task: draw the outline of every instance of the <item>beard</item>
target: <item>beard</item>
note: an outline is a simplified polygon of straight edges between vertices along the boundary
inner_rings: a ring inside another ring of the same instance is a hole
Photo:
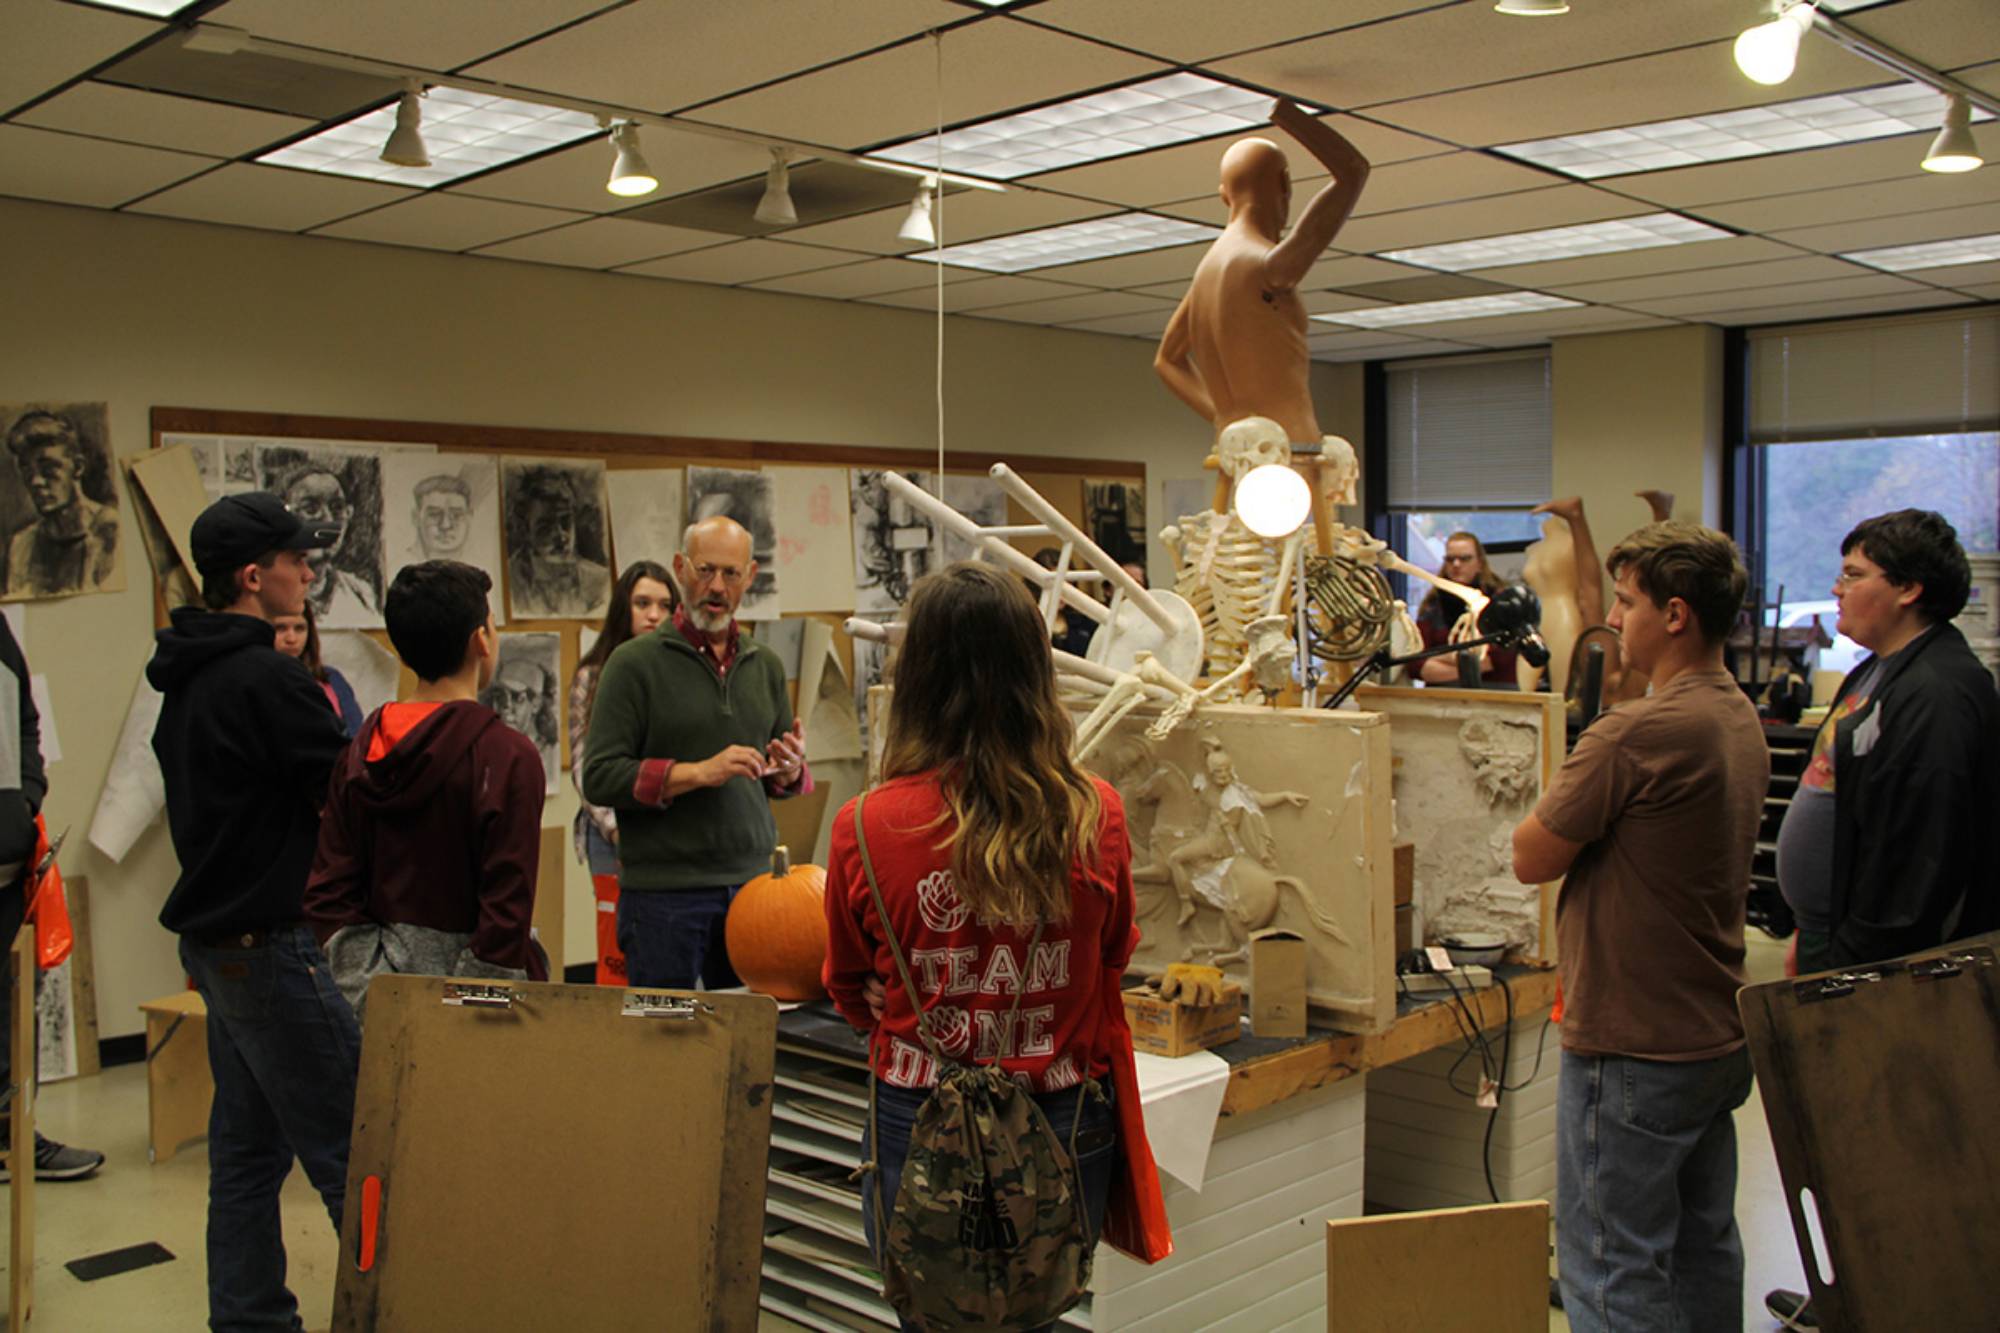
[[[689,618],[696,628],[704,632],[713,634],[726,632],[733,619],[734,613],[733,608],[714,610],[699,602],[686,602]]]

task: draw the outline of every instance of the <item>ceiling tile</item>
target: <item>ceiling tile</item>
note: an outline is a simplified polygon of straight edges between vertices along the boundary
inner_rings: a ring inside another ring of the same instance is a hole
[[[934,276],[934,265],[899,259],[872,259],[831,268],[786,276],[745,284],[753,289],[838,299],[855,299],[911,290],[912,283],[929,282]]]
[[[1542,346],[1557,338],[1618,333],[1663,327],[1683,322],[1659,317],[1633,316],[1624,321],[1596,326],[1539,331],[1530,329],[1506,333],[1490,333],[1484,336],[1463,335],[1474,347],[1489,350]]]
[[[1347,288],[1371,283],[1432,276],[1433,270],[1367,256],[1347,255],[1328,255],[1313,266],[1300,284],[1301,291],[1334,288]]]
[[[1538,289],[1596,303],[1614,304],[1723,291],[1737,291],[1794,283],[1848,278],[1870,271],[1831,257],[1816,255],[1585,283],[1541,282]]]
[[[1450,152],[1373,167],[1352,216],[1358,219],[1391,212],[1570,184],[1568,178],[1481,152]],[[1214,225],[1227,223],[1227,210],[1217,194],[1212,192],[1160,205],[1156,211]],[[1295,220],[1315,192],[1331,178],[1320,176],[1294,182],[1292,214]]]
[[[114,140],[228,158],[246,155],[313,127],[310,120],[94,82],[84,82],[48,100],[16,118],[22,123]]]
[[[1365,253],[1543,229],[1638,214],[1646,210],[1625,199],[1584,184],[1569,184],[1351,219],[1336,236],[1341,249]]]
[[[844,264],[853,260],[848,253],[755,238],[624,267],[617,271],[658,278],[730,285]]]
[[[1349,350],[1333,350],[1313,353],[1312,360],[1333,363],[1398,359],[1424,356],[1461,354],[1482,349],[1469,344],[1439,340],[1401,340],[1396,343],[1357,348]]]
[[[1023,13],[1024,18],[1081,35],[1092,37],[1177,62],[1194,63],[1334,28],[1361,24],[1426,6],[1434,0],[1345,0],[1335,8],[1320,0],[1260,0],[1257,4],[1218,5],[1209,0],[1050,0]]]
[[[1194,244],[1038,270],[1036,276],[1106,288],[1133,288],[1174,281],[1187,282],[1211,242],[1199,242]]]
[[[400,80],[361,69],[330,67],[271,55],[254,48],[233,52],[196,50],[175,39],[151,42],[96,72],[97,81],[316,120],[340,119],[390,100],[402,90]]]
[[[1912,271],[1907,275],[1932,285],[1969,291],[1973,286],[2000,281],[2000,261],[1995,261]]]
[[[1984,234],[2000,229],[2000,211],[1989,205],[1974,205],[1892,217],[1774,232],[1772,238],[1808,250],[1833,253]]]
[[[1079,321],[1063,326],[1074,330],[1155,339],[1162,335],[1171,316],[1171,307],[1164,311],[1146,312]]]
[[[75,5],[15,2],[0,5],[0,50],[11,54],[0,62],[0,112],[10,111],[160,31],[161,23],[148,19]],[[22,52],[32,53],[32,59],[19,58]]]
[[[1970,86],[1985,92],[2000,94],[2000,62],[1992,62],[1957,72],[1956,77]]]
[[[1312,333],[1308,336],[1308,348],[1314,352],[1342,352],[1404,347],[1419,341],[1384,330],[1343,330],[1334,332]]]
[[[1982,300],[2000,302],[2000,283],[1994,283],[1967,287],[1960,289],[1966,294]]]
[[[642,0],[472,67],[469,72],[513,84],[659,112],[674,111],[856,54],[965,16],[963,10],[939,0],[875,0],[808,17],[792,0],[741,0],[712,4],[675,0]],[[923,45],[923,97],[932,98],[928,44]],[[830,140],[810,134],[799,136],[818,143]]]
[[[1722,309],[1741,309],[1761,305],[1778,306],[1859,297],[1919,294],[1931,290],[1923,285],[1890,275],[1878,273],[1801,283],[1715,290],[1680,296],[1632,299],[1624,303],[1629,307],[1652,314],[1680,317]]]
[[[1967,298],[1951,292],[1925,292],[1784,305],[1739,304],[1732,307],[1718,300],[1717,309],[1683,315],[1683,319],[1733,326],[1787,322],[1806,322],[1865,314],[1881,314],[1966,303]]]
[[[2000,201],[2000,170],[1981,170],[1954,175],[1922,171],[1913,155],[1902,178],[1708,206],[1690,210],[1695,216],[1748,232],[1766,233],[1792,228],[1862,220]],[[2000,230],[2000,209],[1995,209],[1993,230]]]
[[[932,131],[939,120],[938,56],[931,41],[915,41],[703,107],[694,118],[716,124],[818,144],[854,149]],[[950,31],[942,37],[943,119],[949,125],[1165,71],[1163,65],[1083,40],[1014,22],[984,21]]]
[[[337,3],[300,3],[296,0],[231,0],[213,20],[269,39],[435,70],[451,70],[546,33],[605,8],[608,0],[485,0],[477,4],[428,4],[397,0],[341,0]]]
[[[216,159],[60,133],[12,124],[0,124],[0,191],[22,197],[107,208],[113,207],[217,166]]]
[[[1669,207],[1679,208],[1888,180],[1909,180],[1929,141],[1929,135],[1905,135],[1863,142],[1802,150],[1754,158],[1604,178],[1596,183],[1605,188]]]
[[[1907,0],[1903,2],[1841,17],[1849,26],[1914,60],[1947,71],[2000,59],[2000,21],[1989,0]]]
[[[606,189],[614,154],[606,141],[590,139],[555,153],[454,185],[452,192],[601,214],[642,206],[725,182],[763,173],[770,159],[764,147],[648,126],[641,141],[648,161],[661,183],[661,189],[641,199],[613,196]]]
[[[1662,323],[1659,318],[1627,310],[1599,307],[1587,307],[1579,309],[1563,309],[1431,324],[1402,326],[1403,330],[1414,335],[1424,334],[1483,343],[1503,335],[1516,336],[1536,335],[1548,337],[1580,332],[1597,332]]]
[[[476,252],[484,256],[598,269],[606,269],[716,245],[722,238],[716,234],[615,218],[595,218],[484,247]]]
[[[413,197],[417,192],[381,183],[238,162],[133,204],[132,211],[208,222],[301,232],[356,212]]]
[[[1382,300],[1335,291],[1318,291],[1303,294],[1302,303],[1308,315],[1327,314],[1362,309],[1374,308],[1387,304]]]
[[[435,192],[343,220],[315,230],[314,235],[453,251],[460,251],[556,227],[578,219],[575,213]]]
[[[1107,291],[1083,293],[1054,299],[1010,304],[971,311],[981,317],[1036,324],[1061,324],[1104,317],[1145,313],[1171,317],[1173,308],[1171,304],[1125,292]]]
[[[1506,266],[1477,271],[1478,277],[1543,289],[1543,284],[1591,282],[1797,257],[1802,251],[1765,238],[1739,237],[1721,240],[1538,263]]]
[[[1015,189],[1002,193],[968,189],[948,193],[933,213],[948,244],[971,241],[1106,215],[1104,204]],[[897,235],[908,205],[786,231],[785,239],[867,253],[898,256],[922,248]]]
[[[1020,276],[971,276],[947,269],[944,308],[952,313],[1036,300],[1055,299],[1089,293],[1073,285]],[[935,275],[920,277],[918,285],[873,298],[875,303],[927,310],[936,310]]]
[[[1750,82],[1735,66],[1728,40],[1600,65],[1591,65],[1530,79],[1493,84],[1370,108],[1369,115],[1397,126],[1475,147],[1531,140],[1789,100],[1894,81],[1877,66],[1825,43],[1783,86],[1771,87]],[[1619,13],[1680,14],[1681,4],[1617,5]],[[1485,63],[1475,54],[1465,67],[1485,72]],[[1730,6],[1741,24],[1745,7],[1739,3]],[[1565,26],[1580,8],[1560,21]]]

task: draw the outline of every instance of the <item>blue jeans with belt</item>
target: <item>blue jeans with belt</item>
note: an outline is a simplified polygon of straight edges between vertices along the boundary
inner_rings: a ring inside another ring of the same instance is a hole
[[[224,940],[180,939],[180,959],[206,1002],[209,1055],[215,1088],[209,1127],[210,1181],[207,1248],[211,1328],[218,1333],[240,1330],[296,1330],[302,1328],[295,1298],[287,1287],[279,1191],[297,1157],[339,1231],[343,1206],[360,1046],[359,1028],[312,933],[300,925]]]
[[[1080,1118],[1078,1088],[1034,1095],[1063,1151],[1067,1152],[1074,1125],[1077,1169],[1086,1211],[1086,1245],[1094,1247],[1100,1235],[1118,1149],[1117,1124],[1110,1081],[1099,1080],[1103,1097],[1082,1096]],[[864,1230],[871,1255],[880,1266],[880,1238],[876,1235],[875,1194],[878,1173],[885,1217],[893,1212],[917,1114],[931,1090],[897,1088],[877,1081],[876,1127],[880,1130],[880,1145],[874,1144],[872,1132],[865,1129],[861,1159],[876,1162],[876,1171],[863,1174],[861,1199]]]
[[[628,980],[631,986],[693,989],[698,979],[710,991],[742,984],[729,962],[724,933],[725,918],[740,886],[684,890],[620,890],[617,913],[617,943],[626,960]]]
[[[1716,1333],[1742,1329],[1744,1259],[1734,1212],[1738,1165],[1733,1113],[1747,1099],[1753,1080],[1747,1049],[1720,1057],[1683,1063],[1562,1053],[1557,1134],[1557,1247],[1565,1314],[1576,1333]]]

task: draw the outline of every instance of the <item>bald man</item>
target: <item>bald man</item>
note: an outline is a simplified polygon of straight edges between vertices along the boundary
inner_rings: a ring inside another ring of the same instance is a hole
[[[1291,180],[1284,152],[1267,139],[1247,139],[1232,145],[1223,158],[1219,194],[1229,210],[1229,221],[1199,265],[1187,293],[1168,325],[1156,356],[1156,370],[1171,391],[1219,432],[1232,423],[1256,415],[1277,421],[1294,445],[1319,449],[1323,438],[1310,394],[1306,314],[1296,288],[1346,221],[1369,174],[1369,163],[1343,136],[1282,98],[1273,107],[1270,121],[1299,141],[1334,177],[1312,198],[1289,235],[1284,235],[1291,205]]]
[[[777,834],[768,800],[811,792],[802,725],[793,715],[782,665],[774,652],[741,632],[734,615],[757,571],[749,533],[732,519],[719,515],[690,525],[672,567],[681,602],[671,621],[618,647],[604,665],[592,711],[583,764],[583,796],[588,802],[617,810],[621,864],[616,936],[633,986],[714,989],[739,984],[724,947],[723,925],[730,902],[743,884],[769,870]]]

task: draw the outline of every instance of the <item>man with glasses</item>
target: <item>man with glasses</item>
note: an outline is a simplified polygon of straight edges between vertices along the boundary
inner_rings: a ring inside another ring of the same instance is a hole
[[[811,792],[802,725],[793,715],[782,665],[774,652],[740,631],[734,615],[757,570],[749,532],[733,520],[719,515],[689,526],[672,570],[682,600],[671,621],[618,647],[602,669],[583,764],[583,798],[618,811],[621,863],[617,935],[632,985],[690,989],[698,980],[711,989],[739,984],[723,945],[723,924],[730,902],[742,884],[767,871],[777,835],[768,800]]]
[[[1970,585],[1969,564],[1952,525],[1936,512],[1906,509],[1863,520],[1843,540],[1841,570],[1831,589],[1838,605],[1837,629],[1871,652],[1844,680],[1814,742],[1812,754],[1780,829],[1777,848],[1778,885],[1798,920],[1797,969],[1801,974],[1860,966],[2000,928],[2000,865],[1992,854],[1992,819],[2000,804],[2000,699],[1992,676],[1950,621],[1966,606]],[[1765,1296],[1768,1310],[1788,1328],[1817,1328],[1818,1323],[1802,1293],[1779,1289]]]

